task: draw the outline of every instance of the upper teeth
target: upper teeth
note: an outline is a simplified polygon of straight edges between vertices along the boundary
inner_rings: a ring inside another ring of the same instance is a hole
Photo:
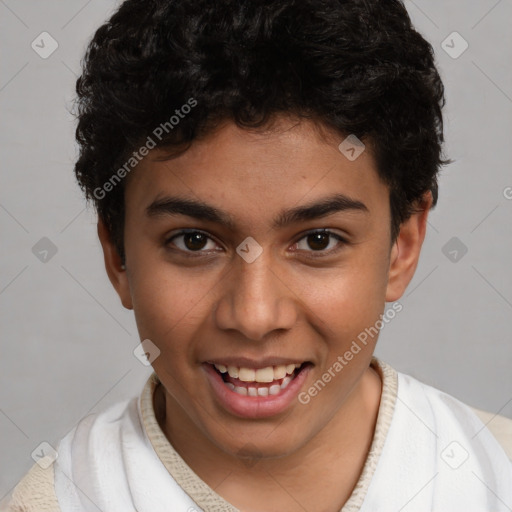
[[[245,382],[257,382],[266,383],[284,378],[287,374],[291,374],[301,365],[300,363],[292,364],[287,365],[271,366],[259,369],[252,369],[244,367],[227,366],[220,364],[214,364],[215,368],[222,373],[228,372],[230,376]]]

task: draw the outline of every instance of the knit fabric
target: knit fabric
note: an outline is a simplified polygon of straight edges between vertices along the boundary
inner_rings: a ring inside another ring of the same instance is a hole
[[[196,475],[172,446],[159,426],[153,404],[153,399],[156,388],[161,385],[157,376],[154,372],[148,379],[139,398],[143,422],[146,433],[156,453],[167,470],[185,492],[206,512],[239,512],[237,508],[227,502]],[[392,418],[397,394],[397,373],[392,367],[374,357],[370,366],[380,375],[382,383],[382,392],[374,436],[360,477],[349,499],[340,512],[355,512],[359,510],[363,502],[382,450]],[[53,464],[44,470],[37,464],[35,464],[14,489],[11,500],[4,512],[61,512],[55,492]]]
[[[146,384],[141,396],[141,409],[145,428],[149,439],[160,459],[166,468],[180,486],[205,512],[240,512],[236,508],[220,496],[196,475],[171,445],[162,431],[157,421],[153,405],[153,397],[156,389],[161,383],[154,372]],[[383,384],[380,404],[374,437],[364,466],[359,480],[354,489],[351,496],[340,512],[351,512],[358,511],[362,504],[383,447],[392,418],[397,391],[397,373],[392,367],[374,357],[371,365],[378,373]]]

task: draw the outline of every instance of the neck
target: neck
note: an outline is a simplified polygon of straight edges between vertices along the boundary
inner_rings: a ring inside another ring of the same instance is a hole
[[[258,459],[252,462],[233,458],[221,450],[207,439],[187,415],[174,413],[182,410],[172,397],[166,393],[161,385],[156,389],[154,400],[156,415],[162,429],[174,448],[197,475],[221,496],[236,507],[247,512],[278,510],[296,511],[313,510],[324,512],[339,511],[350,496],[360,476],[372,442],[379,408],[382,386],[380,376],[373,368],[369,367],[342,407],[316,436],[295,452],[284,457],[268,459]],[[173,410],[173,415],[166,415],[164,410]]]

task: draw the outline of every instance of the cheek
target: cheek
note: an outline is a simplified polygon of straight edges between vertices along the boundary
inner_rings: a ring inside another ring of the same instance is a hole
[[[326,332],[326,336],[338,343],[346,343],[364,329],[375,323],[384,310],[387,279],[386,257],[378,251],[369,248],[358,252],[358,257],[347,260],[347,263],[332,271],[321,279],[313,275],[305,288],[308,292],[307,299],[307,304],[320,320]]]
[[[354,387],[369,365],[379,333],[376,327],[384,310],[387,275],[384,255],[377,252],[367,252],[350,265],[336,273],[323,288],[318,288],[313,298],[314,312],[321,320],[326,340],[326,349],[314,381],[306,391],[306,395],[317,405],[311,409],[311,415],[315,415],[315,411],[322,410],[327,416],[334,415],[347,397],[349,391]]]
[[[204,281],[200,287],[195,279],[186,277],[184,273],[179,271],[168,264],[155,261],[140,260],[140,265],[134,264],[130,279],[130,286],[136,322],[141,338],[149,338],[162,350],[177,352],[179,347],[183,355],[185,343],[175,344],[173,348],[172,340],[187,340],[192,336],[194,325],[197,321],[197,315],[206,289]]]

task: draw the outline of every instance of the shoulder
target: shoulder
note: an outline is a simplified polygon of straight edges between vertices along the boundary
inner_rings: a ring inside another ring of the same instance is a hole
[[[390,426],[362,510],[401,510],[410,504],[410,510],[435,510],[439,512],[473,512],[485,510],[501,511],[512,510],[512,463],[501,446],[485,425],[470,407],[454,397],[401,372],[396,372],[396,393]]]
[[[398,381],[397,407],[407,408],[413,413],[437,436],[440,441],[444,439],[457,439],[464,440],[481,459],[490,458],[497,462],[501,461],[505,466],[510,465],[510,456],[507,452],[512,434],[512,420],[474,409],[451,395],[422,382],[411,376],[397,371]]]
[[[60,508],[58,502],[55,492],[54,483],[54,469],[50,459],[48,468],[44,463],[46,461],[43,459],[38,463],[34,464],[24,477],[20,481],[14,489],[10,500],[6,507],[0,510],[7,512],[60,512]]]
[[[511,461],[512,459],[512,419],[496,414],[495,414],[472,407],[472,410],[485,425],[502,447]]]
[[[119,443],[124,431],[137,429],[140,424],[137,408],[137,396],[114,404],[97,413],[88,415],[80,420],[73,429],[60,440],[57,447],[57,457],[55,461],[46,457],[35,463],[15,487],[7,504],[1,503],[0,512],[60,512],[59,504],[56,491],[56,465],[62,467],[68,467],[69,462],[70,450],[79,453],[85,453],[92,447],[98,450],[108,450],[111,443]]]
[[[63,481],[62,474],[71,474],[73,465],[78,463],[88,466],[100,456],[121,457],[119,448],[123,442],[127,442],[134,437],[140,437],[141,424],[138,409],[138,398],[134,397],[113,404],[102,411],[82,418],[72,430],[60,440],[57,450],[59,454],[55,464],[55,478],[56,488],[59,489],[59,481]]]

